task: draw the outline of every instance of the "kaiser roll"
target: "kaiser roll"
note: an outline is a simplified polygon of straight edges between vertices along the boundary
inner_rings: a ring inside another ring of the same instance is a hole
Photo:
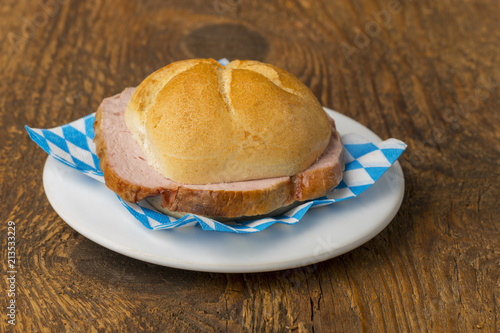
[[[274,66],[255,61],[234,61],[224,67],[212,59],[197,59],[175,62],[155,72],[146,78],[135,91],[126,109],[125,118],[127,126],[145,154],[148,163],[164,176],[176,182],[187,184],[205,184],[231,182],[294,175],[309,167],[322,153],[329,142],[332,128],[322,107],[310,90],[293,75]]]

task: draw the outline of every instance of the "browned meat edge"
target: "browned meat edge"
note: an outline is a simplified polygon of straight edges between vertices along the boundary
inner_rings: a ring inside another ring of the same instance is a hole
[[[107,156],[107,148],[101,132],[101,126],[103,111],[99,107],[94,125],[97,154],[100,160],[100,167],[103,172],[106,185],[123,199],[129,202],[137,202],[151,196],[161,195],[163,206],[174,212],[182,212],[214,217],[228,217],[228,218],[266,214],[274,210],[297,201],[304,201],[324,196],[341,181],[344,164],[343,149],[340,155],[338,161],[330,167],[300,173],[271,187],[257,190],[240,191],[208,190],[193,189],[186,185],[179,184],[171,188],[155,188],[140,186],[118,176],[109,164]],[[332,122],[332,140],[341,141]]]

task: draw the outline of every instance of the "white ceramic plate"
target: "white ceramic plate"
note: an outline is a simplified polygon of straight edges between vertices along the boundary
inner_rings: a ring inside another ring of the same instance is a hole
[[[43,180],[46,194],[51,204],[60,217],[82,235],[107,248],[127,256],[159,265],[191,270],[211,272],[257,272],[287,269],[311,264],[335,257],[351,250],[370,240],[388,225],[400,207],[404,191],[404,180],[401,167],[397,162],[370,188],[356,198],[311,210],[295,225],[276,224],[263,231],[252,234],[238,234],[204,231],[199,227],[190,227],[159,231],[148,230],[128,213],[113,193],[102,184],[49,157],[44,167]],[[327,110],[335,120],[340,134],[354,132],[374,142],[382,141],[373,132],[355,121],[334,111]]]

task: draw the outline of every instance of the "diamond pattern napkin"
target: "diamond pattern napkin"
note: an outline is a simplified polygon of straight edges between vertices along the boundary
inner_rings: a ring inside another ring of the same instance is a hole
[[[276,223],[291,224],[297,223],[311,207],[332,204],[339,201],[354,198],[372,186],[406,149],[406,144],[396,139],[389,139],[380,143],[372,143],[355,134],[349,134],[342,137],[345,149],[345,170],[342,182],[325,197],[309,201],[279,216],[242,221],[235,221],[222,223],[212,219],[191,214],[185,216],[179,219],[159,213],[144,200],[136,204],[126,202],[117,196],[117,200],[139,221],[148,229],[157,230],[169,229],[191,225],[198,225],[205,230],[236,233],[252,233],[261,231]],[[94,134],[93,126],[95,114],[91,114],[73,122],[51,129],[26,128],[31,139],[50,155],[57,160],[99,181],[104,183],[103,174],[99,167],[99,160],[95,152],[96,148],[93,142]]]

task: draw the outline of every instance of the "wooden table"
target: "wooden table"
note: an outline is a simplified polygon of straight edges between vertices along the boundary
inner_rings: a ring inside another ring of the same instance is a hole
[[[88,1],[62,0],[29,1],[5,0],[0,4],[0,24],[1,196],[1,331],[34,332],[176,331],[329,332],[375,331],[380,332],[500,332],[500,112],[500,10],[498,0],[459,1],[370,0],[338,1],[288,0],[272,1],[234,0],[192,1]],[[150,73],[172,61],[196,57],[258,59],[288,70],[309,86],[323,104],[361,122],[383,138],[395,137],[405,141],[410,147],[400,159],[405,175],[406,189],[402,207],[390,225],[372,240],[347,254],[314,265],[285,271],[249,274],[215,274],[187,271],[152,265],[117,254],[90,241],[73,230],[53,211],[44,194],[42,172],[47,155],[29,139],[23,125],[46,128],[63,124],[93,112],[103,98],[137,84]],[[8,223],[15,224],[15,296],[9,296]],[[11,299],[15,299],[15,327],[7,323]]]

